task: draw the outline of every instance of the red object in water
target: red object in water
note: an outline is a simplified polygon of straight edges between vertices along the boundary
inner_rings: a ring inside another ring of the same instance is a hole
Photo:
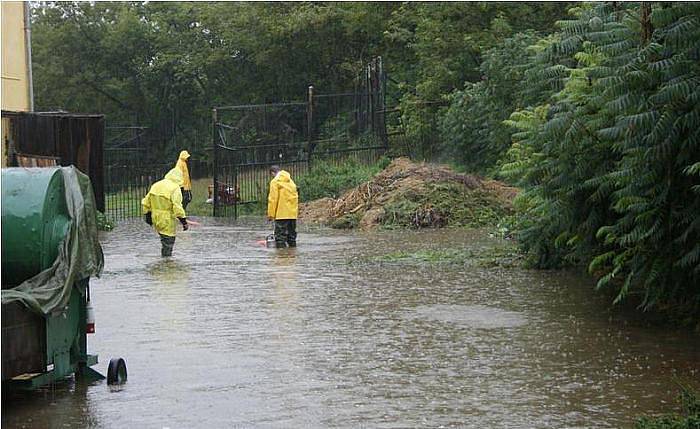
[[[219,204],[227,205],[231,205],[238,201],[240,201],[239,197],[240,193],[240,186],[236,186],[235,188],[230,184],[218,182],[218,200]],[[213,201],[213,193],[214,185],[212,184],[208,186],[208,198]]]
[[[86,333],[95,333],[95,317],[93,308],[90,302],[91,301],[87,301],[86,312],[86,317],[87,321],[86,328]]]
[[[201,223],[187,219],[187,223],[190,225],[196,226],[200,226],[201,224]]]

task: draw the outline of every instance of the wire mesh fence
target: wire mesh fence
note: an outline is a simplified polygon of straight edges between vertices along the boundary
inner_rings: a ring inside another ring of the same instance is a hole
[[[306,174],[318,161],[335,165],[353,161],[362,164],[374,164],[386,151],[389,139],[386,123],[386,80],[381,59],[377,58],[365,67],[351,92],[327,94],[311,86],[303,101],[280,103],[237,105],[214,108],[210,161],[190,158],[189,165],[191,178],[213,178],[207,186],[207,202],[212,203],[212,213],[216,216],[237,217],[241,211],[249,207],[260,209],[265,205],[270,177],[269,170],[271,165],[278,165],[296,177]],[[164,136],[152,135],[147,128],[138,126],[108,127],[104,155],[106,213],[109,218],[117,221],[142,215],[140,201],[153,183],[163,178],[164,174],[175,165],[179,151],[173,151],[172,156],[163,147]]]
[[[271,177],[269,172],[270,166],[277,165],[286,170],[294,177],[307,173],[314,163],[322,161],[338,165],[349,160],[365,164],[375,163],[387,148],[387,136],[385,120],[385,76],[380,58],[369,63],[353,92],[325,94],[310,86],[304,102],[297,102],[215,107],[213,121],[214,137],[213,142],[214,156],[213,169],[214,175],[211,193],[215,216],[237,217],[241,208],[249,206],[264,206]]]
[[[306,166],[308,146],[307,142],[308,124],[306,120],[307,103],[294,102],[223,107],[215,110],[214,178],[210,191],[215,216],[237,217],[241,208],[264,204],[269,179],[269,166],[278,165],[290,170],[291,174],[300,174]]]
[[[172,166],[166,165],[156,166],[152,165],[146,167],[134,165],[116,164],[110,164],[105,167],[105,184],[107,189],[106,200],[106,214],[109,219],[119,221],[134,217],[142,216],[141,199],[146,195],[151,184],[163,178],[163,171]]]
[[[174,167],[179,155],[179,150],[172,150],[170,154],[163,155],[163,150],[157,145],[165,139],[161,136],[150,132],[146,127],[134,126],[113,126],[105,128],[107,137],[104,152],[105,214],[110,220],[121,221],[130,218],[142,216],[141,201],[153,183],[162,179],[169,170]],[[211,177],[212,173],[211,163],[192,156],[188,162],[188,166],[191,178]],[[169,162],[164,162],[166,158]]]

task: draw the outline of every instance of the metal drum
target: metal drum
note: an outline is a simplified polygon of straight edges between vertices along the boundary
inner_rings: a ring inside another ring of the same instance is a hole
[[[58,254],[59,245],[66,235],[70,222],[65,200],[65,189],[63,176],[59,168],[4,168],[2,175],[2,288],[9,288],[19,284],[51,266]]]

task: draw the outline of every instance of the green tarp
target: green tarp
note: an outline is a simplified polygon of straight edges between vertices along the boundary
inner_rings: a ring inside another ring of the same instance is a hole
[[[67,306],[74,284],[78,281],[101,274],[104,263],[102,248],[99,243],[96,216],[96,205],[90,179],[76,168],[72,167],[60,167],[65,187],[65,201],[71,221],[65,239],[60,243],[58,256],[50,267],[11,289],[2,290],[2,304],[19,301],[31,309],[44,315],[60,313]],[[83,295],[86,290],[78,288]]]

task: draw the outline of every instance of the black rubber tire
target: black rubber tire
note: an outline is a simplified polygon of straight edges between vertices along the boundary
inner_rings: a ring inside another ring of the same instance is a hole
[[[111,385],[114,384],[121,384],[127,381],[127,372],[126,363],[124,359],[120,358],[112,358],[109,363],[107,374],[107,383]]]

